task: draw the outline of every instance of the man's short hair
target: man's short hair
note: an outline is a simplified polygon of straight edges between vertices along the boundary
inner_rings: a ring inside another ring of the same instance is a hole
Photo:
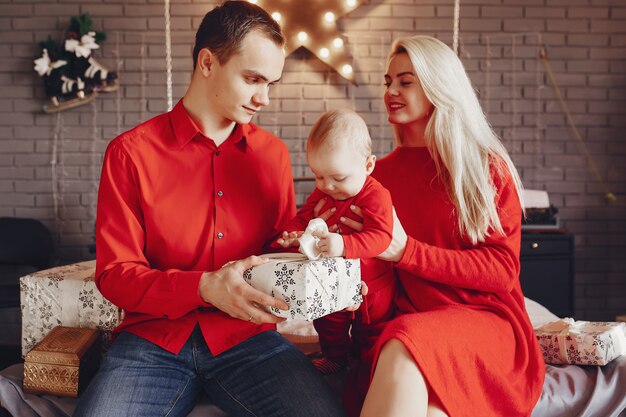
[[[225,1],[206,14],[196,34],[196,39],[193,52],[193,66],[195,70],[200,49],[207,48],[217,57],[220,64],[224,64],[235,54],[239,51],[243,39],[250,31],[257,30],[281,47],[285,45],[285,39],[282,33],[280,25],[262,8],[247,1]]]

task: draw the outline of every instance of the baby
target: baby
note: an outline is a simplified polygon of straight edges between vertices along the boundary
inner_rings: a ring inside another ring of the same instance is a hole
[[[357,312],[337,312],[315,320],[314,325],[319,335],[322,357],[313,360],[314,365],[323,373],[331,373],[344,368],[348,362],[350,353],[365,354],[373,345],[382,328],[380,324],[390,319],[393,312],[393,300],[395,293],[395,276],[391,263],[373,258],[385,250],[391,242],[393,221],[391,195],[381,184],[370,176],[375,166],[376,157],[371,153],[371,139],[366,125],[362,118],[351,110],[332,110],[321,115],[312,128],[307,141],[307,162],[315,177],[316,188],[276,242],[284,248],[297,246],[298,238],[311,219],[315,218],[314,211],[320,200],[324,200],[320,213],[331,211],[331,217],[326,221],[328,225],[341,224],[339,218],[346,217],[363,223],[362,230],[357,231],[343,225],[337,233],[319,232],[314,234],[319,240],[316,245],[321,255],[329,257],[361,258],[362,279],[370,290]],[[352,212],[351,205],[362,208],[363,219]]]

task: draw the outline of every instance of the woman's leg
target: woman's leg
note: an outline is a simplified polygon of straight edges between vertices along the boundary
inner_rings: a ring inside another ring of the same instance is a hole
[[[392,339],[383,346],[375,369],[374,376],[366,397],[362,412],[360,417],[386,417],[403,416],[426,417],[448,417],[438,404],[429,404],[428,386],[422,374],[412,357],[402,343],[396,339]]]

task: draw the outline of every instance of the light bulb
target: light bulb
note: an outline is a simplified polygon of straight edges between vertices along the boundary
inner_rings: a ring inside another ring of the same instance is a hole
[[[340,38],[335,38],[333,41],[333,46],[336,48],[341,48],[343,45],[343,40]]]
[[[302,31],[300,32],[299,32],[297,36],[299,41],[301,42],[305,42],[308,38],[308,34],[306,32]]]
[[[323,58],[328,58],[330,53],[329,49],[327,48],[321,48],[320,51],[320,56]]]
[[[334,13],[330,12],[326,12],[324,15],[324,20],[329,23],[331,23],[335,21],[335,17]]]
[[[357,3],[356,0],[346,0],[346,2],[347,6],[352,7],[354,7],[356,4]]]
[[[271,16],[276,22],[280,22],[282,18],[281,14],[278,12],[273,12]]]
[[[342,66],[342,73],[346,75],[347,75],[351,74],[353,70],[351,65],[347,64],[346,64]]]

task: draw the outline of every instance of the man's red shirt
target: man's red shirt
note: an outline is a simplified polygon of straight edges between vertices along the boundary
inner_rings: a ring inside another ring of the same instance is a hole
[[[105,297],[125,311],[125,318],[115,331],[128,331],[152,342],[173,353],[178,353],[198,322],[210,349],[215,355],[256,334],[275,327],[272,325],[258,325],[233,318],[204,302],[197,292],[202,272],[218,270],[226,263],[260,253],[265,243],[280,231],[295,214],[295,197],[288,149],[279,139],[253,124],[237,125],[228,139],[219,146],[202,134],[185,109],[181,99],[171,112],[160,115],[117,137],[107,146],[100,183],[96,227],[97,264],[95,282]]]

